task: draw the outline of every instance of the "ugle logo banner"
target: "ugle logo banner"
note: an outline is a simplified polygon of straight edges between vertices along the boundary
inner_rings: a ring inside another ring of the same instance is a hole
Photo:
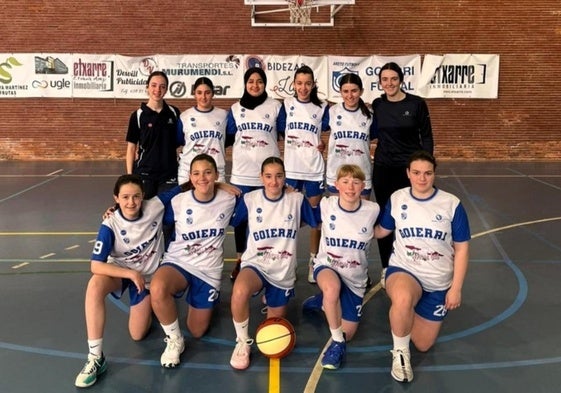
[[[428,98],[498,98],[499,66],[499,55],[467,54],[447,54],[443,56],[425,55],[423,64],[419,91],[422,96]]]

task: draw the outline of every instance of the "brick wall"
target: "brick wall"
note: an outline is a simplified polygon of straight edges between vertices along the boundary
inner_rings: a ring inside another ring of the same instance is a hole
[[[2,52],[120,53],[124,55],[242,53],[326,55],[381,55],[465,53],[495,53],[501,55],[499,100],[428,99],[434,130],[437,156],[441,159],[561,160],[561,131],[558,125],[561,78],[557,77],[561,60],[561,4],[555,0],[490,1],[486,0],[356,0],[355,6],[346,6],[336,15],[334,27],[312,28],[295,28],[251,27],[250,7],[243,4],[243,0],[163,1],[142,2],[127,0],[111,1],[3,0]],[[129,115],[140,103],[134,100],[77,99],[0,99],[2,122],[0,129],[0,159],[25,160],[40,159],[123,159],[125,146],[124,139]],[[194,103],[188,100],[172,100],[182,111]],[[232,104],[232,100],[220,100],[217,104],[226,108]]]

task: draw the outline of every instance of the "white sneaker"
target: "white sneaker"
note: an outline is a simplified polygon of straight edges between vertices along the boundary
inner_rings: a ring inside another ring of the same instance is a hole
[[[383,289],[385,289],[385,279],[387,268],[383,268],[381,272],[381,275],[380,284]]]
[[[76,378],[75,383],[75,387],[88,387],[92,385],[97,381],[97,377],[106,371],[107,367],[107,363],[103,354],[99,357],[91,354],[88,354],[87,362]]]
[[[410,362],[410,353],[409,349],[398,349],[396,350],[390,350],[393,356],[391,374],[393,378],[397,381],[402,382],[411,382],[414,376],[412,368]]]
[[[314,257],[310,256],[309,264],[308,269],[308,277],[307,279],[309,283],[314,284],[316,283],[316,280],[314,279],[313,272],[313,261]]]
[[[185,348],[184,338],[181,336],[177,337],[173,337],[167,336],[164,340],[166,343],[166,347],[164,351],[161,356],[161,365],[166,368],[173,368],[180,364],[180,356],[183,352]]]
[[[237,343],[231,357],[230,364],[234,369],[241,370],[247,369],[249,367],[250,361],[251,346],[253,343],[253,339],[249,339],[245,340],[236,339]]]

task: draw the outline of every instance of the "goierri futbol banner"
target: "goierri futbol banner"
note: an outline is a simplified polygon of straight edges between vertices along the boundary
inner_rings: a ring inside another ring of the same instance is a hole
[[[469,54],[447,54],[443,56],[425,55],[420,79],[419,92],[421,96],[428,98],[498,98],[499,68],[499,55]]]

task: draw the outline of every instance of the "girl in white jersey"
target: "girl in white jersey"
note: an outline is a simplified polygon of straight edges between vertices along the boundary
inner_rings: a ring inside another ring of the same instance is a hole
[[[106,370],[107,364],[102,351],[105,316],[105,297],[110,294],[119,299],[128,288],[130,296],[129,331],[133,340],[142,340],[148,331],[153,317],[148,287],[151,277],[158,267],[164,251],[164,241],[162,231],[162,221],[165,205],[175,195],[181,191],[179,187],[151,199],[143,200],[143,181],[138,175],[122,175],[116,182],[114,188],[114,199],[118,207],[116,211],[104,220],[98,233],[91,258],[91,268],[92,274],[87,287],[85,298],[85,309],[89,352],[87,363],[76,378],[75,385],[79,387],[87,387],[94,384],[98,376]]]
[[[358,165],[343,165],[338,170],[335,185],[338,191],[338,196],[325,197],[320,203],[322,225],[321,229],[322,237],[318,254],[314,261],[314,275],[322,293],[308,298],[303,304],[304,311],[324,309],[332,340],[321,361],[323,367],[329,369],[338,369],[343,361],[346,350],[346,341],[351,340],[356,333],[361,316],[361,308],[367,282],[368,254],[376,220],[380,210],[378,203],[360,199],[364,186],[365,173]]]
[[[237,343],[233,352],[230,362],[233,369],[245,370],[250,364],[250,345],[254,342],[249,336],[250,299],[264,289],[265,300],[267,307],[267,317],[285,317],[288,300],[294,296],[294,292],[297,240],[297,234],[302,221],[314,227],[318,224],[310,205],[301,192],[286,193],[284,185],[285,173],[282,160],[277,157],[269,157],[262,163],[261,176],[264,188],[244,194],[243,200],[238,206],[232,221],[233,226],[246,219],[249,223],[249,232],[247,249],[242,256],[241,270],[233,286],[231,300],[231,308]]]
[[[210,155],[200,154],[193,158],[190,169],[190,180],[193,190],[178,195],[171,200],[171,208],[166,210],[165,222],[175,222],[174,236],[153,279],[151,288],[152,296],[152,307],[165,333],[166,348],[161,356],[161,366],[169,368],[176,367],[180,362],[180,356],[186,347],[179,323],[175,298],[184,297],[189,306],[186,322],[187,327],[193,338],[200,338],[208,330],[214,306],[218,303],[223,265],[223,244],[228,226],[236,203],[235,195],[216,187],[215,182],[218,176],[216,163]]]
[[[327,104],[319,99],[313,71],[310,67],[304,65],[297,69],[294,75],[294,84],[295,95],[285,99],[283,109],[286,115],[286,120],[284,150],[284,160],[288,185],[297,190],[301,190],[306,196],[313,208],[317,208],[325,189],[324,185],[325,165],[322,153],[325,149],[325,145],[321,138],[321,132],[329,130],[329,108]],[[314,258],[318,250],[321,232],[313,227],[310,232],[310,258],[308,274],[308,281],[314,283],[312,264]]]
[[[228,115],[226,147],[232,145],[232,170],[230,182],[241,190],[243,194],[261,187],[260,172],[261,163],[268,157],[272,156],[279,157],[280,153],[278,143],[278,133],[284,131],[284,117],[280,116],[281,103],[268,97],[266,90],[267,79],[264,70],[258,67],[248,68],[244,75],[244,93],[239,102],[233,104]],[[236,250],[238,258],[230,278],[234,281],[240,268],[240,256],[245,250],[247,243],[247,222],[242,222],[235,229],[235,236]]]
[[[440,330],[442,322],[448,311],[458,308],[461,304],[462,296],[461,292],[468,266],[470,231],[467,215],[459,199],[455,196],[434,187],[436,162],[433,156],[425,151],[417,151],[411,157],[408,164],[407,173],[411,186],[398,190],[392,194],[375,229],[375,238],[381,238],[395,232],[393,250],[386,273],[386,291],[391,301],[389,316],[393,342],[393,357],[391,375],[399,382],[409,382],[414,378],[411,366],[409,345],[411,340],[419,351],[426,352],[434,345]]]
[[[195,82],[193,86],[194,94],[196,105],[182,113],[180,117],[183,127],[184,141],[184,145],[180,154],[180,159],[178,171],[178,180],[179,184],[189,181],[189,170],[191,161],[196,155],[205,153],[213,157],[217,164],[218,170],[218,181],[225,182],[225,150],[227,110],[213,106],[214,88],[213,82],[208,77],[200,77]]]
[[[331,107],[329,111],[330,133],[327,157],[326,180],[329,193],[338,194],[335,184],[338,168],[344,164],[357,164],[365,174],[365,188],[362,193],[363,198],[369,199],[372,187],[370,149],[371,140],[375,138],[375,126],[371,112],[364,102],[361,97],[364,90],[361,78],[357,74],[349,73],[342,77],[340,83],[340,90],[343,101]]]

